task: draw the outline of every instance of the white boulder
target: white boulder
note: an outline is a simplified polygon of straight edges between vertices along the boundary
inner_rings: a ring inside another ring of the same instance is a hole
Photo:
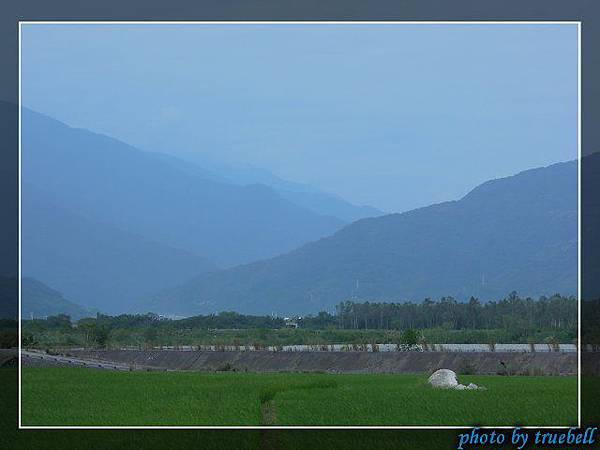
[[[428,381],[431,386],[435,388],[449,389],[460,390],[485,390],[485,388],[472,383],[466,386],[458,383],[456,373],[449,369],[440,369],[435,372],[429,377]]]
[[[438,388],[449,389],[453,389],[457,387],[458,383],[456,375],[454,371],[447,369],[439,369],[430,376],[428,380],[429,384],[433,387]]]

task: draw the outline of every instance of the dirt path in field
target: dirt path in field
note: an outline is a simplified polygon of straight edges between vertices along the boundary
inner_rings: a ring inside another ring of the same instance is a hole
[[[262,391],[259,395],[260,403],[261,425],[268,426],[272,426],[277,425],[277,411],[275,401],[276,394],[286,391],[294,390],[317,389],[324,389],[337,388],[338,384],[333,380],[323,380],[318,382],[291,384],[272,388]],[[268,450],[275,450],[281,447],[278,439],[279,433],[276,429],[271,430],[263,429],[261,432],[261,449]]]
[[[276,425],[276,412],[273,398],[267,399],[261,397],[260,403],[261,425],[268,426]],[[281,447],[278,440],[278,430],[270,430],[262,429],[260,435],[260,446],[261,450],[276,450]]]
[[[277,424],[277,418],[275,400],[277,394],[285,391],[314,389],[328,389],[337,388],[338,384],[335,380],[328,379],[326,380],[321,380],[305,383],[295,383],[272,387],[261,391],[259,395],[260,403],[260,408],[262,425],[268,426]]]
[[[286,391],[294,390],[317,389],[326,389],[337,388],[338,384],[333,380],[322,380],[316,382],[306,383],[290,384],[263,390],[259,395],[260,403],[261,425],[268,426],[272,426],[277,425],[277,410],[275,402],[275,398],[277,394]],[[262,429],[260,436],[260,444],[262,450],[276,450],[282,447],[278,438],[281,432],[276,429]]]
[[[262,425],[268,426],[276,424],[276,414],[274,402],[273,400],[261,403],[261,411]]]

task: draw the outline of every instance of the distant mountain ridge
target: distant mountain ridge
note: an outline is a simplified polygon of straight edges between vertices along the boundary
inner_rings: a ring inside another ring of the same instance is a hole
[[[276,176],[266,170],[244,165],[219,164],[198,156],[192,157],[188,160],[160,153],[151,153],[156,157],[185,171],[214,181],[242,186],[262,184],[274,189],[281,197],[318,214],[335,217],[345,222],[352,222],[363,218],[380,216],[386,213],[378,209],[370,206],[357,206],[335,195],[325,193],[309,185],[287,181]]]
[[[462,300],[474,295],[483,300],[501,298],[514,289],[523,295],[577,294],[577,161],[572,161],[522,172],[515,176],[489,181],[477,187],[460,200],[438,204],[404,213],[360,220],[347,226],[333,235],[305,245],[285,255],[203,275],[175,289],[162,292],[138,307],[142,310],[186,314],[233,310],[244,313],[308,313],[330,308],[338,302],[352,298],[383,301],[422,300],[429,297],[453,296]]]
[[[334,217],[317,214],[285,199],[272,189],[263,185],[241,186],[217,182],[193,172],[197,169],[186,170],[111,138],[84,130],[72,128],[40,114],[24,109],[22,115],[22,155],[23,179],[43,190],[59,204],[91,220],[105,222],[168,246],[185,250],[207,258],[218,265],[229,266],[272,256],[332,233],[345,223]]]
[[[575,161],[529,170],[517,175],[484,183],[459,200],[397,214],[365,218],[344,227],[346,221],[364,214],[378,216],[380,212],[367,206],[365,210],[306,186],[281,180],[260,169],[244,169],[234,184],[220,167],[203,167],[174,157],[143,152],[117,140],[66,125],[25,109],[23,113],[23,274],[36,277],[87,306],[102,306],[103,312],[146,311],[183,315],[229,310],[247,313],[313,313],[347,299],[413,301],[450,295],[462,300],[473,295],[485,300],[502,297],[513,290],[528,296],[577,293],[577,165]]]
[[[69,298],[75,299],[85,305],[107,312],[122,311],[125,305],[141,298],[157,290],[180,283],[197,273],[216,269],[215,265],[204,258],[189,252],[172,248],[100,221],[92,220],[58,205],[54,199],[40,189],[28,183],[22,183],[22,275],[39,279],[58,289]]]
[[[64,298],[62,294],[43,283],[38,280],[28,277],[23,277],[21,281],[21,318],[25,319],[38,318],[42,318],[53,315],[66,314],[75,320],[86,317],[91,317],[96,315],[97,310],[84,307]],[[8,277],[0,276],[0,319],[17,319],[19,310],[18,281],[17,277]]]
[[[78,320],[82,318],[95,316],[97,311],[93,309],[85,308],[69,300],[65,299],[61,293],[49,287],[36,279],[24,277],[21,282],[21,315],[22,319],[41,318],[63,314],[69,315],[74,320]]]

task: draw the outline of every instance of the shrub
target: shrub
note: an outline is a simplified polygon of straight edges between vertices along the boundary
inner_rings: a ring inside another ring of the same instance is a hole
[[[233,366],[229,363],[224,363],[216,368],[216,371],[222,372],[225,371],[231,371],[233,370]]]
[[[509,376],[514,374],[514,372],[511,367],[504,362],[505,361],[501,361],[499,362],[500,366],[497,371],[497,375],[505,376]]]
[[[22,347],[26,348],[27,349],[35,347],[38,345],[38,342],[32,334],[28,334],[23,336],[22,337]]]
[[[400,337],[400,342],[397,346],[397,351],[420,351],[419,343],[421,340],[421,336],[419,332],[415,330],[411,329],[406,329]]]

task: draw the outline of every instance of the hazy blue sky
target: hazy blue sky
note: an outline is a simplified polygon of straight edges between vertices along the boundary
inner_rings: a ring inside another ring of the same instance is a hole
[[[359,204],[370,204],[388,211],[400,211],[462,196],[480,182],[534,167],[577,157],[577,27],[571,25],[228,25],[24,25],[22,29],[22,104],[70,124],[113,136],[144,149],[196,158],[200,156],[263,167],[287,179],[309,183]]]

